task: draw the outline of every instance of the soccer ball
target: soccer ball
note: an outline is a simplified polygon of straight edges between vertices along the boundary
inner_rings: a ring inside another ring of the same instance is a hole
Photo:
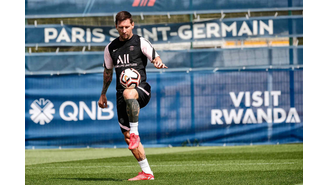
[[[128,68],[121,72],[120,79],[120,81],[121,85],[125,88],[131,89],[137,87],[140,83],[141,77],[138,71],[132,68]]]

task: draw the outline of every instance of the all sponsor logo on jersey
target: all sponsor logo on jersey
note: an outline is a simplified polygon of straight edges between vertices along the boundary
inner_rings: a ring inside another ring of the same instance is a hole
[[[97,106],[97,101],[91,101],[91,109],[83,100],[76,103],[72,101],[65,101],[60,105],[59,110],[59,115],[62,120],[67,121],[76,121],[80,120],[81,121],[89,117],[92,120],[109,120],[114,117],[114,113],[113,108],[114,107],[113,102],[107,101],[108,108],[103,109]],[[37,124],[43,125],[48,124],[53,120],[55,112],[56,112],[54,104],[49,100],[45,100],[43,97],[38,100],[34,100],[31,105],[31,109],[29,111],[30,117],[33,122]]]
[[[116,63],[115,68],[126,67],[138,66],[137,65],[137,63],[130,63],[129,60],[129,54],[123,54],[123,56],[122,58],[120,54],[117,59],[117,65]],[[131,46],[130,49],[131,51]]]
[[[122,64],[128,64],[129,62],[129,54],[123,54],[123,59],[125,60],[122,60],[122,58],[119,54],[117,61],[117,65]]]

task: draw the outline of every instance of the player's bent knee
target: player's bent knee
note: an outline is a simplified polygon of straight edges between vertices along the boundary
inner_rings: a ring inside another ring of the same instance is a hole
[[[134,89],[126,89],[123,91],[123,95],[124,99],[137,99],[138,98],[138,94],[136,90]]]

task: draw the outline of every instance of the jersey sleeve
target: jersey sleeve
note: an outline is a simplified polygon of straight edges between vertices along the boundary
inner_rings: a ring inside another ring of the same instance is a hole
[[[142,37],[140,37],[140,42],[142,53],[151,61],[157,57],[158,56],[159,56],[157,52],[155,50],[151,43],[149,41]]]
[[[103,67],[107,69],[113,69],[113,61],[110,55],[108,47],[110,44],[110,43],[105,47],[104,54],[104,62]]]

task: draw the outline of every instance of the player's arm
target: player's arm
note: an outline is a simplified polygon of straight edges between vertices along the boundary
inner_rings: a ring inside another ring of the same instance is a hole
[[[141,49],[143,53],[154,65],[157,69],[164,68],[168,68],[162,61],[160,57],[153,47],[150,42],[142,37],[140,37]]]
[[[154,65],[157,69],[164,68],[168,68],[162,61],[160,57],[161,56],[158,56],[152,60],[151,63],[155,64]]]
[[[113,69],[106,69],[105,67],[103,74],[103,86],[101,94],[102,95],[106,96],[106,93],[108,88],[112,81]]]
[[[99,107],[103,108],[107,108],[107,100],[106,95],[108,88],[110,85],[112,81],[113,71],[113,63],[112,59],[108,50],[108,45],[107,45],[104,52],[104,62],[103,67],[104,65],[103,80],[103,86],[102,90],[101,95],[98,102]]]

